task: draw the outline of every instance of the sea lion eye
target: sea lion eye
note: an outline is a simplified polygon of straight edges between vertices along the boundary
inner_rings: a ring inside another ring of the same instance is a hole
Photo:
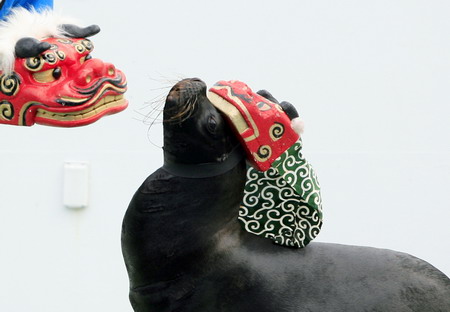
[[[217,127],[217,122],[214,116],[209,116],[207,124],[207,129],[211,134],[215,134]]]

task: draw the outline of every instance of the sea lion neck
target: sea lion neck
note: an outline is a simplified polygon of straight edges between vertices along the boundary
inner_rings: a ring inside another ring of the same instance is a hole
[[[224,242],[223,237],[234,237],[238,238],[241,231],[238,221],[238,215],[239,205],[243,195],[243,188],[245,181],[245,161],[241,161],[236,167],[224,174],[216,177],[197,179],[183,178],[171,175],[161,168],[148,177],[136,193],[129,206],[126,217],[130,223],[124,225],[122,231],[122,238],[127,241],[124,251],[128,261],[133,261],[133,267],[128,268],[132,283],[131,288],[136,287],[162,280],[174,279],[180,276],[184,276],[185,272],[201,272],[204,268],[200,263],[214,261],[214,257],[223,252],[231,242]],[[152,243],[146,247],[144,257],[140,246],[142,238],[150,239]]]

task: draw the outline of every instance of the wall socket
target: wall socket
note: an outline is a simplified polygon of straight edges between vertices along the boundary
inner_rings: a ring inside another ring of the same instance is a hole
[[[68,208],[75,209],[86,208],[89,203],[89,162],[84,162],[68,161],[64,163],[64,172],[63,195],[63,200],[64,206]]]

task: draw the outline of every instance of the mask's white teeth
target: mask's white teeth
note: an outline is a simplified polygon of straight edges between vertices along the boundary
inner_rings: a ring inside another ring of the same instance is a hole
[[[68,102],[77,103],[82,103],[87,101],[89,99],[87,98],[76,98],[63,96],[62,95],[61,100]]]
[[[63,113],[59,113],[49,112],[41,108],[37,109],[36,117],[61,121],[76,121],[81,120],[97,115],[110,108],[123,105],[126,100],[125,100],[123,95],[115,96],[111,95],[103,98],[98,102],[94,105],[81,111],[77,112]]]

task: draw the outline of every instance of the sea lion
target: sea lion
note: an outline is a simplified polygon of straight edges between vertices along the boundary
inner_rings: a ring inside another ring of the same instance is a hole
[[[314,242],[301,250],[277,246],[271,241],[243,231],[238,222],[239,205],[242,199],[246,168],[242,150],[237,147],[235,138],[221,116],[206,97],[206,85],[198,79],[186,79],[176,84],[168,94],[164,111],[164,148],[165,164],[146,179],[136,192],[124,217],[122,232],[122,250],[130,281],[130,300],[135,312],[165,311],[221,312],[340,311],[393,311],[450,311],[450,279],[428,263],[407,254],[381,249]]]

